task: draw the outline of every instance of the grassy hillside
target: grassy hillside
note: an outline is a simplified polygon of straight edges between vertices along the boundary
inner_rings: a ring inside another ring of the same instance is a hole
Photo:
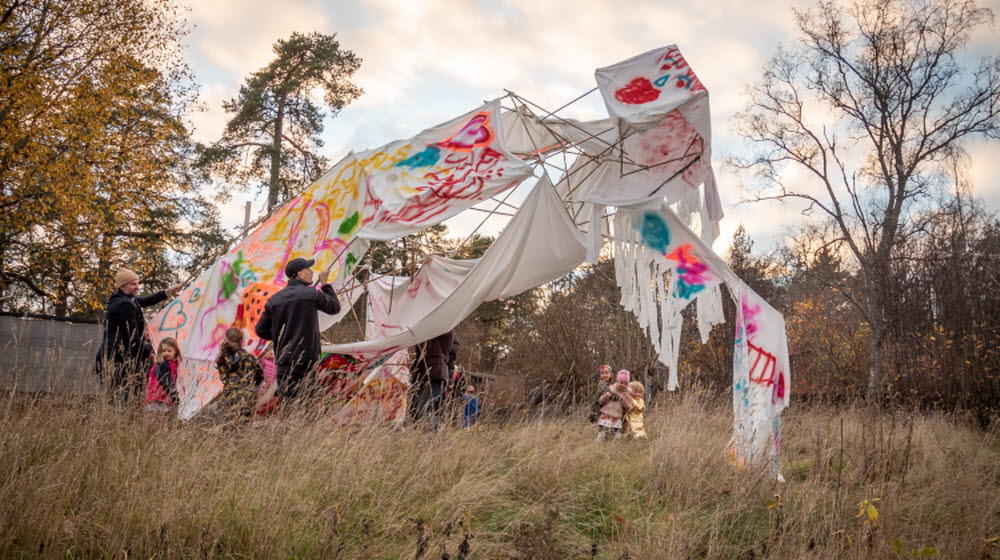
[[[221,558],[447,558],[922,558],[1000,558],[1000,433],[979,431],[960,418],[874,412],[859,408],[790,408],[784,421],[783,485],[753,471],[736,472],[724,455],[731,423],[728,407],[701,404],[691,397],[673,396],[648,415],[650,441],[596,444],[590,427],[574,419],[537,419],[507,426],[483,424],[471,430],[433,433],[377,427],[340,427],[301,416],[250,429],[224,430],[205,424],[152,426],[141,417],[119,413],[95,403],[81,404],[55,398],[31,399],[6,395],[0,403],[0,557]],[[858,517],[864,499],[875,507]]]

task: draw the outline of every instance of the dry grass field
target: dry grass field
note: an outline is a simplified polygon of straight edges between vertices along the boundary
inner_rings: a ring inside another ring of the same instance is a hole
[[[731,421],[728,406],[704,404],[689,393],[666,398],[648,416],[650,441],[598,444],[582,417],[534,418],[505,425],[483,423],[470,430],[427,431],[333,425],[322,419],[291,415],[281,421],[249,428],[223,429],[201,422],[153,427],[140,416],[119,412],[97,402],[6,394],[0,402],[0,556],[7,558],[660,558],[1000,558],[1000,432],[982,431],[961,417],[880,412],[860,408],[792,407],[784,415],[783,485],[760,472],[734,470],[725,459]]]

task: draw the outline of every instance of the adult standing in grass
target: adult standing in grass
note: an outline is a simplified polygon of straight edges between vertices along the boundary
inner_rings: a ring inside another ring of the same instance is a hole
[[[95,369],[105,388],[111,392],[112,401],[125,406],[131,396],[138,394],[149,368],[152,355],[152,347],[146,335],[144,317],[142,309],[164,301],[169,297],[174,297],[180,292],[181,286],[177,285],[150,295],[139,297],[140,279],[136,273],[123,267],[115,276],[116,291],[109,298],[106,310],[102,341],[96,359]]]
[[[452,350],[454,338],[454,331],[449,331],[419,344],[416,353],[417,357],[411,368],[411,377],[413,390],[419,388],[419,392],[411,392],[411,399],[416,397],[416,404],[411,409],[415,421],[425,417],[430,417],[435,419],[442,407],[446,387],[449,380],[449,372],[453,365]]]
[[[255,327],[256,334],[262,339],[273,341],[277,373],[278,393],[282,399],[297,397],[306,376],[312,371],[319,359],[321,350],[318,311],[333,315],[340,312],[341,306],[334,289],[327,281],[329,272],[324,270],[318,274],[318,280],[322,287],[318,290],[313,287],[314,272],[311,267],[315,264],[314,260],[295,258],[286,263],[285,271],[288,281],[287,285],[268,300]]]

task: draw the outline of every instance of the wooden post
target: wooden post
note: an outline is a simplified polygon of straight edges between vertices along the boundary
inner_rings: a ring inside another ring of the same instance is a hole
[[[248,200],[245,205],[244,221],[243,228],[243,236],[247,235],[250,223],[251,210],[252,206],[252,202]]]

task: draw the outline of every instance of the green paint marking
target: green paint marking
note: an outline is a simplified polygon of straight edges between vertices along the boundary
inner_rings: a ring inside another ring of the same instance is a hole
[[[223,297],[227,299],[240,287],[240,276],[241,272],[240,267],[244,260],[243,252],[239,251],[237,258],[233,262],[230,269],[223,279]]]
[[[341,223],[338,230],[338,234],[345,235],[350,233],[354,231],[358,224],[360,220],[359,212],[356,212]]]

